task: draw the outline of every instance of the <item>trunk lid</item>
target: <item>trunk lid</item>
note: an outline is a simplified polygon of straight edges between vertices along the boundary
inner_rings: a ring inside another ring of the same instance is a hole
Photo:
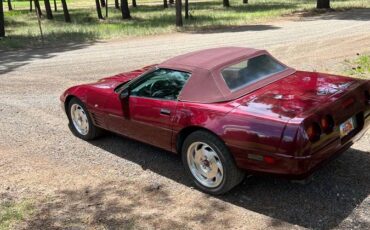
[[[311,114],[323,107],[325,104],[337,101],[341,97],[352,90],[358,87],[366,81],[357,79],[327,74],[312,72],[297,71],[293,74],[258,90],[236,101],[241,109],[252,114],[258,114],[273,119],[277,119],[285,121],[289,121],[293,118],[305,117],[309,114]]]

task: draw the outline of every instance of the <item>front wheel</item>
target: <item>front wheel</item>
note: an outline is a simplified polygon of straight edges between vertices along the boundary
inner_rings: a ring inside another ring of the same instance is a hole
[[[96,138],[100,134],[101,130],[92,123],[92,120],[84,104],[80,100],[76,98],[72,98],[68,104],[67,117],[68,115],[69,123],[69,127],[73,134],[78,137],[85,140],[91,140]]]
[[[244,177],[244,172],[237,168],[234,161],[225,145],[217,136],[205,131],[196,131],[188,136],[184,142],[182,149],[182,160],[186,170],[189,175],[193,180],[197,187],[203,191],[215,195],[219,195],[227,192],[241,182]]]

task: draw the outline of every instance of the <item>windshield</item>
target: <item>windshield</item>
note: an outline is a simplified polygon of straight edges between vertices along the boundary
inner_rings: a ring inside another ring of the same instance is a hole
[[[261,80],[286,69],[286,67],[282,65],[272,58],[271,56],[265,54],[247,60],[243,60],[242,62],[235,64],[225,68],[221,72],[223,78],[228,86],[230,90],[236,90],[243,87],[247,86],[257,81]]]

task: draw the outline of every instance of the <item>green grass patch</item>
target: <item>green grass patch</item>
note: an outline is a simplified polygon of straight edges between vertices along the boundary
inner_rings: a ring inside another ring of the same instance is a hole
[[[33,204],[29,201],[22,201],[17,203],[10,201],[6,201],[8,202],[4,202],[0,203],[0,230],[6,230],[11,228],[13,224],[19,223],[21,221],[25,219],[28,215],[32,214],[33,208]]]
[[[366,78],[370,78],[370,55],[359,55],[355,60],[351,61],[346,61],[349,65],[348,71],[347,71],[349,75],[356,77]]]
[[[64,22],[60,2],[58,1],[58,12],[53,12],[55,20],[48,20],[42,17],[42,27],[46,45],[64,45],[68,43],[78,43],[90,41],[154,35],[178,32],[189,32],[194,33],[235,28],[242,28],[247,25],[258,24],[298,11],[311,11],[315,8],[316,0],[250,0],[248,4],[242,4],[242,0],[231,0],[231,7],[223,8],[221,0],[197,1],[190,1],[190,19],[184,21],[184,27],[180,29],[175,27],[175,10],[173,6],[164,10],[160,1],[140,0],[137,8],[130,7],[132,20],[122,20],[120,11],[114,8],[114,1],[109,1],[109,18],[98,21],[95,6],[95,2],[90,0],[70,0],[68,4],[72,20],[69,24]],[[5,11],[6,30],[7,38],[0,40],[0,49],[10,49],[41,46],[42,44],[36,14],[29,11],[29,1],[13,1],[14,11]],[[370,0],[332,0],[331,4],[334,9],[361,8],[370,7]],[[267,26],[254,29],[275,29]],[[43,11],[44,3],[40,1]],[[253,28],[244,27],[245,30]],[[102,13],[105,14],[105,8]],[[5,3],[4,8],[7,8]]]

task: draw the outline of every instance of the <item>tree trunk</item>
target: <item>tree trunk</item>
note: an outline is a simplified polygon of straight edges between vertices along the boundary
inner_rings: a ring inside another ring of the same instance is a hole
[[[189,5],[188,0],[185,0],[185,19],[189,19]]]
[[[5,27],[4,23],[5,25],[4,17],[3,4],[2,0],[0,0],[0,37],[5,37]]]
[[[317,9],[330,9],[330,0],[317,0]]]
[[[71,22],[70,13],[69,15],[68,7],[66,1],[67,0],[61,0],[64,14],[65,22]]]
[[[50,20],[53,19],[52,11],[51,9],[50,0],[44,0],[45,7],[47,18],[48,19]]]
[[[164,8],[168,8],[168,5],[167,0],[163,0],[163,6]]]
[[[9,11],[13,10],[11,2],[11,0],[6,1],[8,2],[8,9]]]
[[[229,0],[223,0],[223,6],[226,7],[230,7],[230,5]]]
[[[39,0],[34,0],[35,10],[37,10],[40,16],[42,16],[42,13],[41,8],[39,2]]]
[[[243,4],[248,4],[248,0],[243,0]]]
[[[130,14],[130,10],[129,9],[127,0],[121,0],[121,4],[122,18],[125,19],[129,19],[131,18]]]
[[[137,7],[137,5],[136,0],[132,0],[132,5],[133,7]]]
[[[54,9],[56,13],[57,11],[57,5],[56,0],[54,0]]]
[[[38,24],[40,32],[41,39],[42,41],[42,45],[44,45],[44,38],[42,29],[41,20],[41,16],[40,12],[41,13],[38,8],[35,7],[35,9],[37,17]]]
[[[96,4],[96,8],[98,17],[98,19],[103,19],[102,13],[101,10],[100,1],[99,0],[95,0]]]
[[[30,5],[30,12],[32,12],[33,8],[33,6],[32,1],[34,0],[31,0],[29,1]]]
[[[101,4],[101,7],[105,7],[106,5],[106,4],[105,0],[100,0]]]
[[[170,4],[174,4],[174,0],[169,0],[169,2]]]
[[[105,6],[106,10],[106,14],[105,17],[108,18],[108,0],[106,0],[106,8]]]
[[[176,25],[177,27],[181,27],[183,26],[182,15],[182,0],[176,0]]]
[[[115,8],[117,9],[121,8],[119,6],[119,0],[115,0]]]

